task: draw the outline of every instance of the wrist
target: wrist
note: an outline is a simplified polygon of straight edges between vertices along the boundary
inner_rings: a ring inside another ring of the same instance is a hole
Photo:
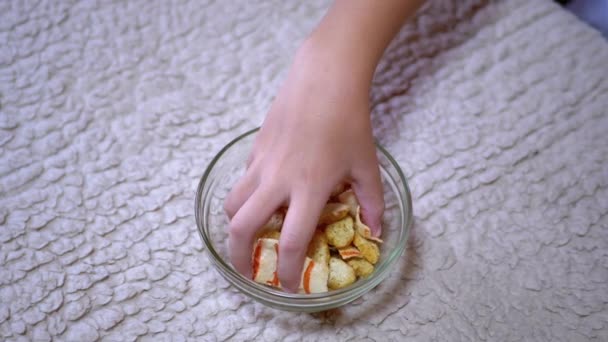
[[[329,60],[334,59],[334,64],[338,67],[342,66],[356,77],[356,79],[371,83],[376,67],[386,48],[392,39],[396,35],[404,21],[416,11],[422,0],[384,0],[380,1],[358,0],[335,0],[333,4],[315,29],[304,43],[302,49],[314,51],[313,55],[322,56],[321,60]]]
[[[320,72],[331,77],[335,77],[361,89],[362,90],[369,91],[377,63],[378,62],[365,53],[364,48],[358,51],[356,46],[349,44],[337,42],[326,35],[312,33],[303,43],[296,54],[296,63],[304,64],[316,69]]]

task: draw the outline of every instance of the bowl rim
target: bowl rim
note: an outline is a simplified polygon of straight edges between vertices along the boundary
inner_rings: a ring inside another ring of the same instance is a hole
[[[215,156],[208,165],[199,182],[195,199],[195,218],[198,232],[204,243],[204,247],[209,251],[211,261],[219,272],[231,284],[249,296],[265,303],[281,306],[294,305],[312,308],[331,305],[334,301],[345,304],[355,299],[380,283],[388,274],[398,257],[404,253],[413,221],[411,193],[405,176],[396,160],[390,155],[386,149],[376,142],[376,148],[385,156],[396,171],[403,186],[404,200],[398,199],[401,203],[406,202],[404,207],[400,204],[400,211],[405,212],[402,216],[401,230],[405,232],[381,265],[382,269],[376,269],[376,275],[366,279],[362,279],[345,288],[316,294],[308,294],[290,293],[264,286],[244,277],[225,261],[217,251],[211,238],[205,232],[206,220],[201,215],[204,209],[203,204],[203,191],[216,164],[231,147],[245,138],[258,132],[260,128],[258,127],[239,135],[223,147]],[[356,291],[363,289],[363,292]]]

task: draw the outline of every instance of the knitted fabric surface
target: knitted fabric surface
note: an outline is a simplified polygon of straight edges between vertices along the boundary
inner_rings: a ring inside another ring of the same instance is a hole
[[[400,163],[412,190],[415,221],[406,252],[388,279],[366,295],[343,308],[319,314],[284,313],[256,303],[230,286],[212,267],[196,229],[193,206],[196,186],[210,160],[229,140],[261,123],[298,47],[331,3],[327,1],[37,1],[0,1],[0,341],[169,341],[280,340],[291,341],[350,340],[404,341],[608,341],[608,45],[602,36],[550,1],[432,0],[401,30],[377,68],[371,96],[375,137]]]

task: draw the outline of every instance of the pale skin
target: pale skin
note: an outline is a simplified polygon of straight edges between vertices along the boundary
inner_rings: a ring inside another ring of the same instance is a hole
[[[229,233],[230,259],[237,271],[250,278],[252,250],[255,234],[279,207],[289,206],[280,237],[278,275],[283,288],[290,292],[297,292],[307,246],[315,230],[318,217],[333,188],[344,179],[351,184],[362,207],[362,218],[376,236],[381,233],[381,219],[384,209],[383,193],[370,120],[369,91],[375,69],[384,51],[407,18],[411,17],[423,1],[419,0],[336,0],[320,23],[297,51],[287,77],[279,90],[256,139],[245,174],[234,187],[225,202],[225,209],[230,218]]]

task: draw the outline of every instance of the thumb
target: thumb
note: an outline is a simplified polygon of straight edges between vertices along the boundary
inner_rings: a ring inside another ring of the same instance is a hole
[[[378,163],[374,156],[374,163],[369,163],[361,167],[353,172],[353,179],[352,186],[356,196],[361,206],[362,221],[369,226],[374,236],[379,236],[381,232],[381,228],[382,216],[384,212],[384,197],[379,168]]]

